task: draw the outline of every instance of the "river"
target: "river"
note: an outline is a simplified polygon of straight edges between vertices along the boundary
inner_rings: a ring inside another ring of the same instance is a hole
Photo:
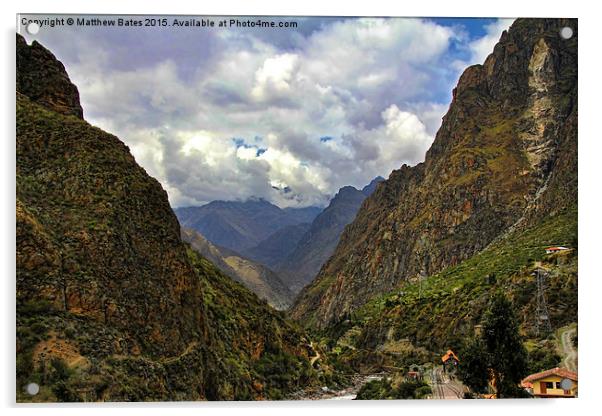
[[[330,389],[323,387],[312,388],[297,392],[290,396],[288,400],[354,400],[357,396],[357,394],[363,385],[374,380],[379,380],[383,378],[383,374],[358,375],[360,374],[352,376],[352,382],[350,386],[346,388],[338,390]]]

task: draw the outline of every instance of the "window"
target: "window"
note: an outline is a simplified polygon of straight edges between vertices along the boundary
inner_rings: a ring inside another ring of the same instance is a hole
[[[554,382],[546,382],[545,385],[546,383],[546,388],[549,389],[553,389],[554,387]]]

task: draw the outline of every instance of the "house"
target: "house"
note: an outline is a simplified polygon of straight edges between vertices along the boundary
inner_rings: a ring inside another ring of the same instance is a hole
[[[406,378],[409,380],[421,380],[421,376],[420,372],[416,371],[408,371],[406,375]]]
[[[555,246],[553,247],[549,247],[545,249],[546,254],[553,254],[564,251],[570,250],[569,248],[561,246]]]
[[[544,398],[577,397],[577,373],[571,371],[565,368],[554,368],[530,375],[521,381],[521,386],[536,397]]]
[[[424,371],[424,370],[421,365],[415,364],[411,364],[413,365],[410,365],[406,374],[406,379],[409,380],[422,380],[423,376],[422,375]]]

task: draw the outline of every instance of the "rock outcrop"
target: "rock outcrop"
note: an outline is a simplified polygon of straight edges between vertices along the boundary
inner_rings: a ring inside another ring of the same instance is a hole
[[[26,96],[32,101],[65,115],[73,115],[79,118],[83,118],[83,111],[79,99],[79,94],[76,86],[72,84],[62,63],[56,59],[52,53],[35,40],[29,47],[23,37],[18,36],[16,46],[16,90]]]

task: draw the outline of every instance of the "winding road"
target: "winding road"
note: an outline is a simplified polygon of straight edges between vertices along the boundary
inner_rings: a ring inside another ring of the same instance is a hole
[[[563,366],[568,369],[572,371],[577,371],[577,352],[574,347],[572,341],[574,336],[576,332],[576,327],[565,329],[560,335],[561,346],[564,358],[563,361]]]

